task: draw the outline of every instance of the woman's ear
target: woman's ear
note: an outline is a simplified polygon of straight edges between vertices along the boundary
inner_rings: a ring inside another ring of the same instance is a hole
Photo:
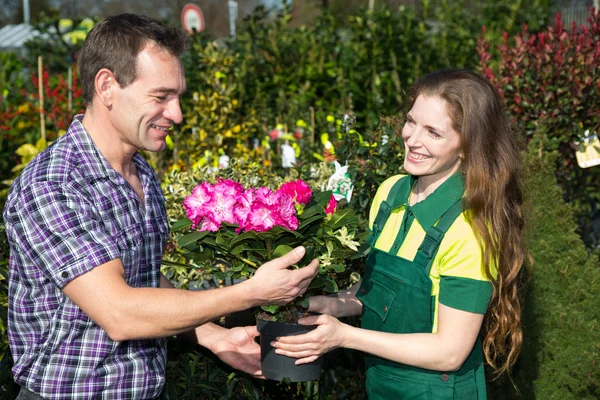
[[[103,67],[96,75],[95,82],[95,94],[105,107],[112,107],[113,99],[113,92],[117,83],[113,72]]]

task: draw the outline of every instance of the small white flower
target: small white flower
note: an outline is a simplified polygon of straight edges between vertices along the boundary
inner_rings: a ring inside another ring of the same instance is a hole
[[[341,244],[355,251],[358,251],[358,246],[361,244],[358,242],[353,240],[354,238],[354,233],[349,233],[347,227],[345,226],[336,231],[335,237],[339,240]]]

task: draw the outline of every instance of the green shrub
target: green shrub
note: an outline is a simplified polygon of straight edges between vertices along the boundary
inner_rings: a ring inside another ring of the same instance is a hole
[[[523,318],[524,332],[524,347],[513,374],[521,395],[516,394],[506,379],[493,385],[493,399],[555,399],[566,400],[597,399],[600,395],[600,342],[598,297],[600,290],[600,270],[597,256],[590,256],[576,231],[576,225],[572,218],[572,208],[564,202],[554,174],[555,154],[546,152],[542,143],[549,140],[546,132],[536,134],[529,145],[530,150],[525,162],[526,178],[525,182],[526,198],[529,206],[527,218],[528,222],[527,241],[533,261],[533,271],[527,294]]]

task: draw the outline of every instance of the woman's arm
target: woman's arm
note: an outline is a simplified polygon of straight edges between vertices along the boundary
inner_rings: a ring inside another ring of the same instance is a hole
[[[356,296],[356,294],[361,284],[361,280],[349,289],[330,296],[314,296],[309,298],[309,306],[308,311],[316,312],[334,316],[338,318],[342,317],[360,315],[362,312],[362,304]]]
[[[471,313],[448,307],[440,303],[438,329],[437,333],[398,334],[368,330],[347,325],[328,315],[313,316],[304,318],[299,321],[304,325],[319,325],[317,329],[303,335],[279,338],[274,344],[277,353],[299,359],[296,364],[312,362],[321,355],[338,347],[343,347],[363,351],[399,363],[431,370],[444,371],[458,370],[471,352],[482,324],[484,314]]]

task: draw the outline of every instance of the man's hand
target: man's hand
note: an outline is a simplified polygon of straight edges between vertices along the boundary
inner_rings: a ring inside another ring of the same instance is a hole
[[[207,324],[196,329],[196,334],[198,338],[203,338],[197,342],[209,349],[222,361],[234,368],[252,375],[262,379],[260,346],[254,340],[259,334],[255,326],[239,327],[235,327],[231,329],[227,329],[211,324]]]
[[[256,305],[270,305],[272,304],[283,305],[290,302],[305,292],[313,278],[316,276],[318,268],[318,260],[314,259],[311,263],[303,268],[296,270],[289,270],[288,267],[298,263],[305,254],[305,248],[300,246],[285,255],[264,264],[256,271],[253,277],[247,283],[253,285],[253,292],[257,302]]]

